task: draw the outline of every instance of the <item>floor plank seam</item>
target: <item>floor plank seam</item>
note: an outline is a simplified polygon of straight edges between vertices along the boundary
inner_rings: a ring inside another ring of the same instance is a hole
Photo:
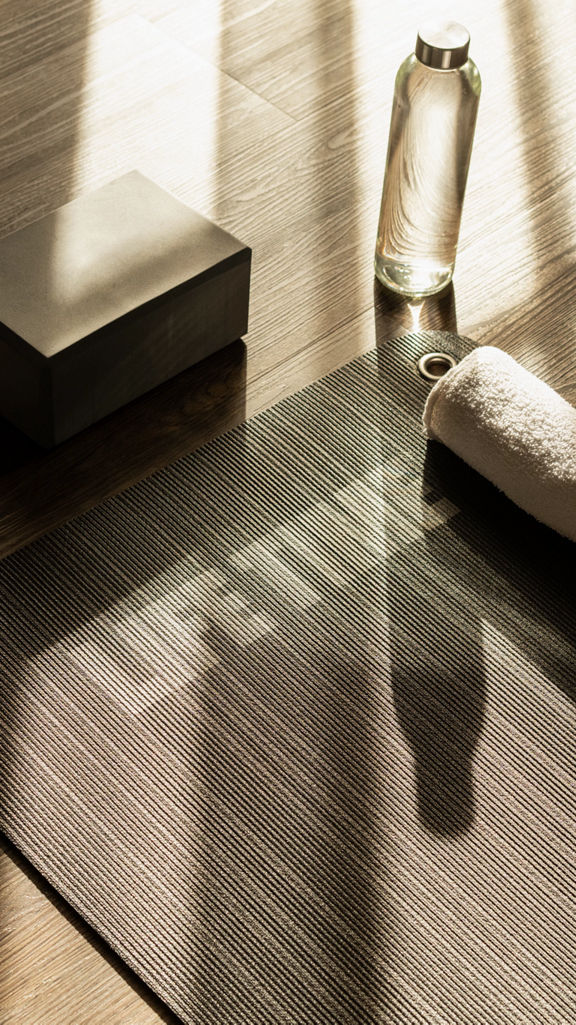
[[[296,117],[232,74],[228,71],[223,69],[218,63],[210,60],[192,46],[176,38],[171,32],[166,30],[162,25],[138,15],[144,21],[157,31],[168,41],[174,45],[182,48],[207,65],[215,69],[218,73],[231,82],[234,82],[259,100],[283,115],[294,125],[300,123],[303,119]]]

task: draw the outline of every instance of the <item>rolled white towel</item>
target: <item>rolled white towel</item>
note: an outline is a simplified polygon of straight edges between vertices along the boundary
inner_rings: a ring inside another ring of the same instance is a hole
[[[501,350],[490,346],[483,346],[475,349],[437,381],[429,393],[423,415],[425,433],[430,439],[439,440],[500,489],[519,506],[534,517],[572,540],[576,540],[576,410],[550,387]]]

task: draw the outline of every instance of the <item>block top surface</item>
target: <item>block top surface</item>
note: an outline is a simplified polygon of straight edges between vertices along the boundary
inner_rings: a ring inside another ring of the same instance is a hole
[[[243,244],[135,170],[89,194],[84,195],[25,228],[0,240],[0,320],[42,355],[50,357],[99,328],[202,273],[247,248]]]

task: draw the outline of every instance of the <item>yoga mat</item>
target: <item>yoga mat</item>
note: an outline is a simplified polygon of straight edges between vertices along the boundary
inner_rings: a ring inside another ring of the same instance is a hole
[[[574,546],[528,517],[438,443],[425,441],[419,420],[430,385],[416,373],[417,358],[430,349],[463,355],[472,344],[456,336],[427,333],[390,341],[0,563],[1,824],[7,835],[62,895],[183,1020],[197,1025],[304,1023],[434,1025],[575,1022],[576,868]]]

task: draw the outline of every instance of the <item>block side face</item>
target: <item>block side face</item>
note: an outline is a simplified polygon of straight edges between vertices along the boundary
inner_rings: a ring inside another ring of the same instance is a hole
[[[138,172],[132,172],[111,183],[68,204],[26,228],[0,240],[0,320],[44,356],[53,355],[187,281],[207,274],[241,253],[245,246],[238,240],[203,217]]]
[[[25,346],[18,347],[13,344],[13,337],[0,323],[0,362],[2,369],[0,376],[0,414],[7,419],[38,444],[48,448],[54,444],[54,431],[52,403],[51,370],[49,361],[27,351]]]
[[[250,274],[250,259],[242,259],[222,273],[186,290],[179,290],[143,307],[55,356],[50,362],[53,373],[53,396],[55,441],[62,441],[239,338],[247,330]]]

